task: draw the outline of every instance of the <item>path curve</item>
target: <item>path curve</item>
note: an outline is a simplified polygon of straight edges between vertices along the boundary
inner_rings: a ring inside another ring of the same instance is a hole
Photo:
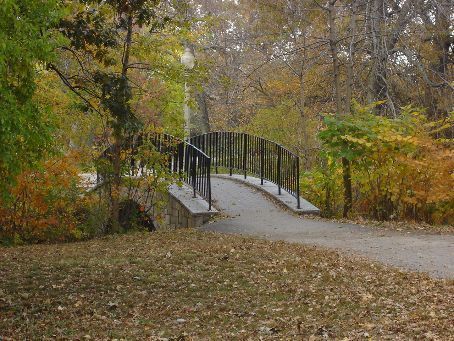
[[[431,276],[445,278],[454,278],[454,235],[435,235],[413,232],[386,231],[375,228],[367,228],[356,225],[327,222],[302,218],[285,211],[267,198],[259,191],[244,184],[238,183],[229,179],[212,177],[212,191],[216,206],[229,216],[228,218],[204,225],[201,229],[229,233],[245,234],[275,240],[282,240],[339,249],[355,253],[381,262],[408,270],[428,272]]]

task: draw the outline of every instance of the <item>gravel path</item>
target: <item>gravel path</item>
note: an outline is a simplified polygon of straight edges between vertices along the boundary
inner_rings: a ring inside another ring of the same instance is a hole
[[[408,270],[426,272],[435,277],[454,278],[454,235],[433,235],[415,232],[386,231],[375,228],[362,227],[357,225],[336,223],[307,219],[292,214],[284,210],[265,197],[260,191],[228,179],[217,178],[213,177],[212,182],[213,197],[218,208],[230,217],[203,226],[202,229],[221,232],[244,234],[275,240],[283,240],[291,242],[299,242],[311,245],[317,245],[344,250]]]

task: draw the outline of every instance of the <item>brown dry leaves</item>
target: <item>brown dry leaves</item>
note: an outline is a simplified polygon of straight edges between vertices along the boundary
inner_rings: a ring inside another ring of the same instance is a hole
[[[186,230],[113,236],[87,242],[61,245],[42,245],[0,249],[0,338],[25,339],[145,339],[290,339],[300,340],[337,339],[407,339],[412,338],[447,339],[453,336],[453,281],[432,280],[427,275],[407,273],[318,248],[280,242],[271,242],[242,237]]]

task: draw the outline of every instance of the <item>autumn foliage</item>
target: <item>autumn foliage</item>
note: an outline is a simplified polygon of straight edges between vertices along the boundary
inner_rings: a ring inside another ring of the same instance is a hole
[[[344,157],[352,162],[352,179],[354,186],[354,213],[381,220],[394,219],[408,219],[433,223],[452,223],[454,211],[454,195],[452,191],[454,180],[452,172],[454,168],[454,153],[451,140],[443,138],[445,130],[452,126],[452,116],[438,121],[429,121],[421,111],[408,107],[403,108],[401,115],[397,120],[373,114],[374,105],[363,107],[354,103],[351,115],[340,117],[325,115],[325,127],[319,135],[326,151],[323,155],[322,166],[317,171],[306,174],[304,185],[307,194],[330,214],[338,213],[342,199],[340,191],[342,174],[339,159]]]
[[[16,185],[11,189],[10,198],[0,203],[0,240],[8,241],[12,243],[33,242],[63,241],[76,239],[81,237],[81,232],[79,228],[78,210],[81,206],[84,199],[81,195],[82,190],[79,186],[80,180],[78,175],[80,171],[76,164],[77,156],[74,152],[64,156],[52,158],[44,162],[39,169],[24,171],[17,178]]]

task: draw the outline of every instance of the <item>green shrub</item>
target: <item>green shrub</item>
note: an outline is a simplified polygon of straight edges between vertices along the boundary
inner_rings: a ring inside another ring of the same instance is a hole
[[[452,127],[453,121],[452,115],[440,121],[429,122],[422,111],[409,107],[404,107],[399,117],[395,119],[380,116],[373,114],[373,106],[364,107],[354,102],[351,115],[341,117],[333,115],[325,115],[325,128],[319,135],[325,150],[324,164],[303,179],[303,189],[313,188],[309,198],[319,196],[324,199],[328,188],[332,195],[329,200],[319,199],[328,214],[336,214],[342,201],[341,184],[340,158],[344,157],[351,161],[354,202],[353,213],[380,220],[393,219],[409,219],[434,223],[453,223],[454,201],[454,179],[451,172],[454,167],[454,151],[452,147],[452,141],[441,137],[443,130]],[[329,208],[333,208],[333,212],[329,212]]]

